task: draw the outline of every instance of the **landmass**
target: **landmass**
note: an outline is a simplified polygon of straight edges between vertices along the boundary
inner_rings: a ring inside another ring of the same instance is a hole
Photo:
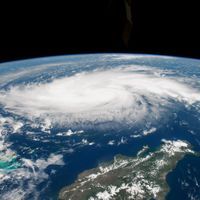
[[[159,148],[153,151],[147,146],[144,146],[135,157],[130,157],[119,155],[115,156],[113,161],[101,164],[96,168],[85,171],[79,175],[76,181],[72,184],[61,189],[58,199],[61,200],[75,200],[79,199],[84,200],[125,200],[129,199],[140,200],[153,200],[151,199],[163,200],[169,191],[169,187],[166,180],[166,175],[175,168],[178,162],[187,154],[192,154],[197,155],[197,153],[191,150],[191,146],[188,142],[180,140],[162,140],[162,143]]]

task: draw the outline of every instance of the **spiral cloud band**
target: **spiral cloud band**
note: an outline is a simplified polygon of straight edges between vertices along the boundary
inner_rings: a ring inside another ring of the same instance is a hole
[[[40,83],[13,86],[6,90],[0,92],[0,102],[5,109],[16,114],[33,118],[41,117],[42,118],[48,118],[52,121],[59,123],[71,124],[76,123],[86,123],[125,122],[128,124],[133,124],[140,121],[145,118],[151,117],[158,118],[166,106],[170,105],[171,100],[179,101],[190,104],[200,100],[200,92],[179,80],[158,75],[155,69],[151,69],[150,67],[144,67],[142,71],[136,64],[131,66],[127,66],[104,70],[95,70],[88,72],[83,72],[67,77],[56,79],[47,83]]]

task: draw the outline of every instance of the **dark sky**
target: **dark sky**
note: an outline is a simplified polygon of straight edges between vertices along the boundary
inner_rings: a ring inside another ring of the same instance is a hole
[[[127,11],[125,8],[124,0],[96,0],[90,1],[86,0],[78,1],[73,0],[71,3],[58,1],[48,2],[33,2],[29,1],[20,3],[7,2],[7,5],[1,5],[0,28],[0,62],[11,60],[51,55],[78,53],[107,52],[130,52],[175,55],[200,58],[200,39],[199,41],[200,32],[199,27],[200,13],[198,9],[197,1],[187,1],[187,2],[175,0],[155,0],[151,1],[147,0],[128,0],[129,6],[132,16],[132,27],[127,19]]]

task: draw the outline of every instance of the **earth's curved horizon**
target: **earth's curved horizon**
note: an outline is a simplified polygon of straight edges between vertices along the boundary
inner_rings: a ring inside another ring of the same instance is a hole
[[[2,200],[17,199],[72,199],[94,200],[127,199],[191,199],[196,200],[200,199],[200,153],[200,60],[197,59],[145,54],[102,53],[100,54],[87,54],[46,57],[0,63],[0,195]]]

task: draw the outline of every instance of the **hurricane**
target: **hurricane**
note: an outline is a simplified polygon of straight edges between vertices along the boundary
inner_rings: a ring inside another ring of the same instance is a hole
[[[163,76],[157,76],[161,71],[145,66],[142,67],[142,71],[137,65],[132,65],[128,66],[122,66],[116,69],[93,70],[88,72],[75,73],[71,76],[55,79],[47,83],[32,83],[21,85],[12,86],[8,89],[0,92],[0,102],[7,111],[20,115],[25,116],[30,119],[39,118],[44,119],[48,119],[53,123],[71,125],[78,123],[82,125],[108,123],[125,123],[130,126],[140,122],[144,119],[157,119],[173,105],[172,100],[181,102],[190,105],[200,100],[200,92],[187,84],[181,82],[181,78],[167,78]]]

